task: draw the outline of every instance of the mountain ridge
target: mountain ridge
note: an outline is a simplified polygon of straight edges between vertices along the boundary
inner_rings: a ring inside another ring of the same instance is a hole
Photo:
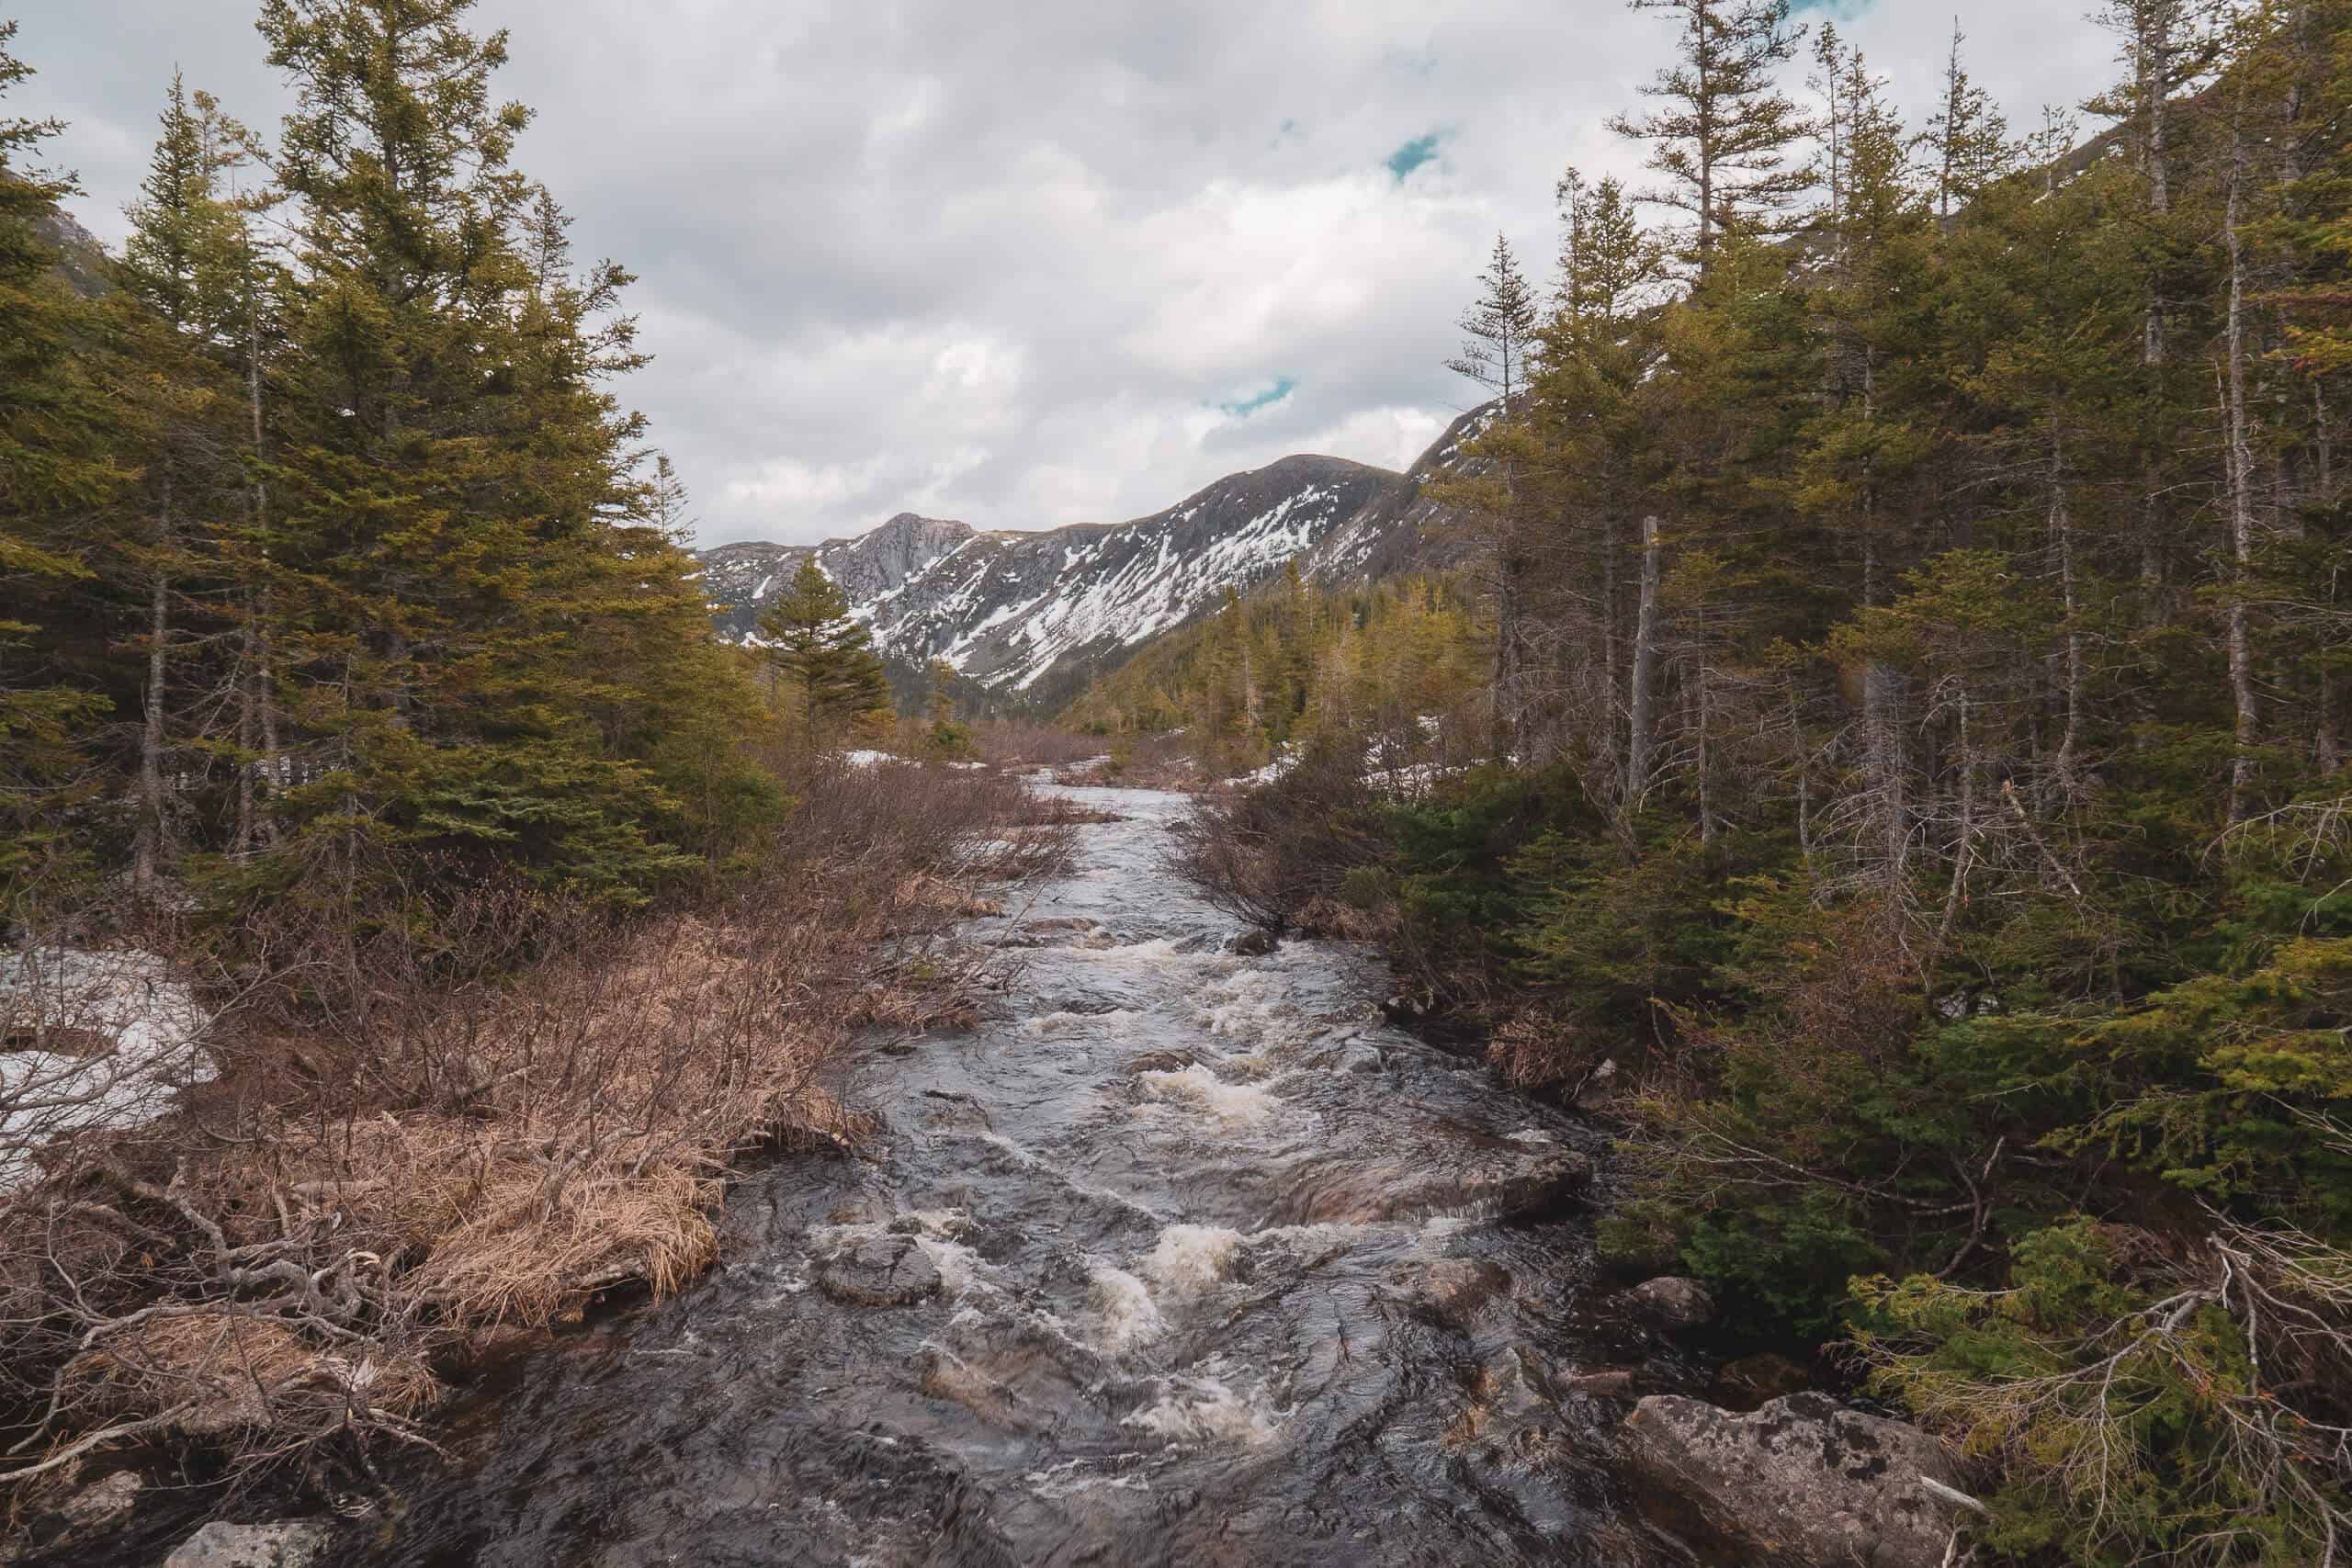
[[[758,619],[780,596],[803,560],[812,558],[843,591],[886,659],[905,673],[943,658],[980,686],[1045,703],[1073,694],[1091,674],[1113,666],[1150,640],[1274,578],[1295,560],[1304,580],[1334,583],[1450,562],[1460,551],[1440,537],[1445,509],[1424,492],[1429,483],[1464,469],[1460,448],[1487,411],[1464,413],[1404,473],[1320,454],[1295,454],[1217,479],[1163,511],[1119,523],[1080,522],[1040,530],[989,529],[902,511],[864,534],[805,546],[740,540],[697,551],[720,635],[740,642],[756,642]]]

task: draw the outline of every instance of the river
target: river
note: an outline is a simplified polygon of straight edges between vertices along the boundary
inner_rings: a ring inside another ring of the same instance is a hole
[[[1483,1069],[1383,1022],[1377,964],[1350,947],[1303,942],[1250,959],[1220,951],[1234,929],[1157,863],[1182,796],[1139,791],[1066,790],[1126,819],[1083,828],[1077,870],[970,934],[1024,948],[1025,969],[978,1026],[861,1058],[843,1088],[880,1125],[866,1156],[790,1158],[741,1184],[729,1202],[727,1262],[681,1298],[530,1357],[455,1432],[458,1464],[426,1479],[337,1559],[413,1565],[1056,1564],[1656,1564],[1681,1559],[1641,1526],[1611,1475],[1609,1431],[1625,1406],[1570,1391],[1576,1371],[1657,1352],[1593,1297],[1591,1231],[1566,1179],[1603,1141],[1579,1122],[1507,1092]]]

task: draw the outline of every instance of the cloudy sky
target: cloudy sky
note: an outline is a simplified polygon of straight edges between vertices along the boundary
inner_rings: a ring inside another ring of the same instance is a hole
[[[900,509],[1021,529],[1148,514],[1223,474],[1312,450],[1402,468],[1473,395],[1442,366],[1458,344],[1453,325],[1498,231],[1548,272],[1554,186],[1565,164],[1630,174],[1639,158],[1602,129],[1665,58],[1671,26],[1614,0],[481,0],[476,16],[512,33],[507,91],[538,111],[518,159],[573,211],[581,250],[620,259],[641,276],[631,298],[656,363],[626,387],[692,485],[703,543],[854,534]],[[251,26],[254,0],[0,0],[22,23],[17,51],[42,73],[8,107],[72,121],[54,159],[81,172],[84,222],[117,241],[173,66],[258,126],[285,107]],[[1959,0],[1969,66],[2024,129],[2104,83],[2112,49],[2068,0]],[[1810,17],[1833,14],[1909,107],[1926,103],[1940,69],[1955,6],[1911,0],[1812,0]]]

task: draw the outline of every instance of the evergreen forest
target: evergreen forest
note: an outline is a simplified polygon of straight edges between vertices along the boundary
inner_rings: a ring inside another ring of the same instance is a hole
[[[1641,181],[1562,175],[1556,254],[1531,264],[1498,239],[1464,318],[1460,369],[1487,403],[1479,436],[1446,487],[1462,569],[1427,604],[1470,604],[1476,626],[1426,625],[1429,652],[1372,633],[1396,596],[1261,595],[1097,685],[1076,717],[1186,731],[1226,773],[1292,749],[1280,778],[1205,812],[1182,853],[1232,909],[1272,929],[1379,935],[1431,1020],[1476,1027],[1507,1074],[1616,1120],[1634,1183],[1603,1237],[1630,1267],[1683,1270],[1721,1297],[1736,1342],[1810,1359],[1951,1438],[1994,1478],[1973,1534],[1987,1561],[2098,1564],[2343,1562],[2352,1543],[2352,818],[2346,769],[2352,503],[2342,455],[2352,356],[2352,12],[2322,0],[2115,0],[2101,10],[2120,69],[2095,95],[2020,128],[1970,77],[1957,30],[1935,101],[1904,107],[1829,19],[1804,27],[1777,0],[1643,0],[1667,62],[1611,127],[1645,162]],[[1447,731],[1437,783],[1402,788],[1378,741],[1422,714]]]

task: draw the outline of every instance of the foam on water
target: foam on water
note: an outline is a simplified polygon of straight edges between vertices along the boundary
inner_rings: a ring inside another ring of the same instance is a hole
[[[918,1235],[917,1245],[937,1269],[949,1298],[960,1301],[976,1293],[995,1293],[1001,1291],[994,1268],[967,1247],[956,1242],[929,1235]]]
[[[1100,948],[1054,949],[1057,959],[1064,956],[1102,967],[1142,970],[1161,976],[1180,968],[1197,971],[1212,976],[1231,975],[1239,965],[1242,960],[1193,944],[1196,938],[1160,938]]]
[[[1110,1265],[1097,1264],[1091,1268],[1091,1294],[1097,1315],[1103,1348],[1120,1352],[1160,1336],[1165,1330],[1166,1325],[1145,1283],[1133,1274]]]
[[[1123,1424],[1151,1431],[1174,1442],[1218,1442],[1254,1448],[1271,1442],[1280,1430],[1282,1412],[1275,1409],[1262,1387],[1242,1394],[1217,1375],[1170,1378],[1166,1391],[1157,1402],[1123,1418]]]
[[[1247,970],[1230,976],[1211,989],[1199,1017],[1213,1036],[1267,1043],[1275,1038],[1283,1023],[1296,1011],[1286,994],[1280,976],[1269,970]]]
[[[1149,1091],[1162,1099],[1183,1101],[1196,1105],[1227,1125],[1247,1125],[1262,1122],[1276,1110],[1278,1100],[1261,1088],[1225,1083],[1213,1070],[1196,1064],[1181,1069],[1148,1071],[1137,1076]]]
[[[1143,1475],[1104,1475],[1087,1469],[1091,1461],[1080,1458],[1041,1471],[1028,1472],[1024,1477],[1040,1498],[1057,1500],[1087,1491],[1105,1489],[1149,1493],[1152,1487]]]
[[[1141,1260],[1140,1268],[1165,1289],[1182,1292],[1203,1292],[1228,1277],[1242,1246],[1242,1236],[1232,1229],[1187,1224],[1170,1225],[1162,1231],[1153,1250]]]
[[[1057,1037],[1080,1034],[1126,1033],[1144,1017],[1140,1011],[1121,1009],[1099,1012],[1053,1011],[1024,1020],[1022,1026],[1025,1032],[1041,1037]]]

